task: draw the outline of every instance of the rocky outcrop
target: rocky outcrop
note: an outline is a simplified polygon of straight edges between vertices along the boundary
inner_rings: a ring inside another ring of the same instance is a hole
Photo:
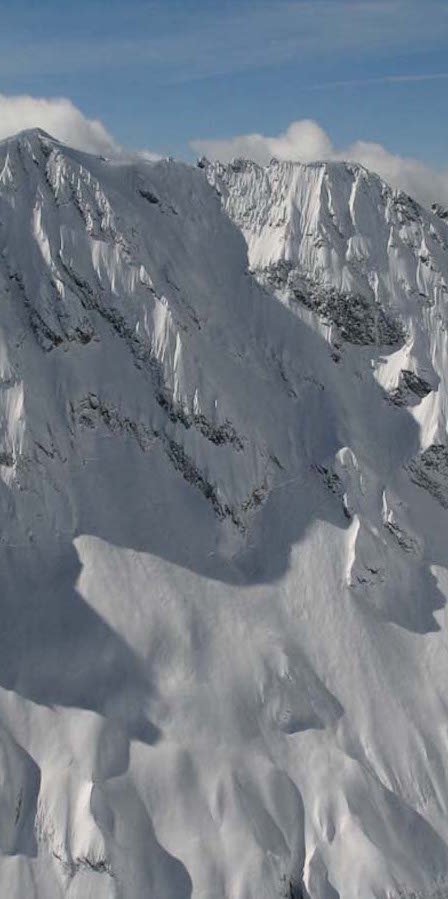
[[[112,435],[129,437],[135,441],[142,452],[148,452],[156,445],[161,445],[174,468],[179,472],[186,482],[198,489],[212,506],[219,520],[229,518],[239,530],[244,530],[246,525],[245,519],[247,515],[263,503],[268,493],[267,481],[254,488],[239,506],[233,506],[223,501],[219,494],[219,489],[195,463],[178,441],[166,431],[161,431],[142,421],[135,421],[110,403],[100,399],[95,393],[91,393],[77,402],[71,402],[69,412],[72,432],[75,433],[76,427],[92,430],[102,424]],[[221,430],[213,433],[211,442],[218,446],[228,442],[233,446],[233,441],[227,438],[227,431],[221,439]],[[55,453],[45,450],[46,457],[55,458]],[[243,448],[242,444],[236,443],[238,451]],[[211,439],[208,430],[206,434],[207,439]],[[170,421],[182,420],[170,417]]]
[[[448,509],[448,448],[444,445],[438,444],[434,444],[429,447],[419,456],[407,465],[407,470],[412,481],[418,486],[430,493],[439,503],[444,509]]]
[[[448,221],[448,209],[440,204],[434,203],[431,208],[435,215],[436,215],[444,221]]]
[[[426,397],[434,389],[428,381],[423,377],[410,370],[402,369],[400,373],[398,386],[390,395],[390,400],[394,405],[401,406],[405,406],[414,405]]]
[[[405,334],[401,325],[375,301],[373,294],[369,300],[360,294],[342,292],[318,282],[285,263],[284,262],[258,273],[260,278],[274,289],[285,290],[288,298],[300,303],[317,314],[323,322],[336,327],[339,339],[355,345],[366,346],[370,345],[396,347],[402,345],[405,339]]]

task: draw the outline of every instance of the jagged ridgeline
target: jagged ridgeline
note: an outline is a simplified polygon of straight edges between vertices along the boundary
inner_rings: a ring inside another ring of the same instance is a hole
[[[446,616],[448,540],[447,352],[448,226],[444,209],[427,210],[354,164],[217,164],[96,158],[67,148],[41,131],[29,131],[0,144],[0,874],[0,893],[16,899],[143,899],[349,899],[448,898],[448,780],[446,764]]]

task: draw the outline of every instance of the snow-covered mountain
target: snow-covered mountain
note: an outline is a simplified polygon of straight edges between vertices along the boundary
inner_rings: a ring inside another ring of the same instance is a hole
[[[448,896],[448,674],[446,601],[448,594],[448,465],[447,426],[448,223],[438,210],[428,211],[353,164],[208,164],[110,162],[68,149],[38,130],[0,143],[0,609],[0,894],[16,899],[358,899]]]

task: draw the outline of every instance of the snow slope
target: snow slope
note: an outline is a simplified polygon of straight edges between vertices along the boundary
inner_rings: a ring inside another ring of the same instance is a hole
[[[143,899],[355,899],[448,896],[447,535],[448,481],[446,352],[448,224],[354,165],[229,165],[110,162],[65,148],[42,132],[33,130],[0,144],[0,600],[3,626],[0,641],[0,894],[19,899]]]

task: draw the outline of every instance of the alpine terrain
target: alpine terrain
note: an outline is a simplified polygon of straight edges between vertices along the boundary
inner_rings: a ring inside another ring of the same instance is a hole
[[[448,896],[448,219],[443,209],[426,210],[357,164],[199,163],[112,161],[73,151],[37,129],[0,143],[0,896],[12,899],[441,899]]]

